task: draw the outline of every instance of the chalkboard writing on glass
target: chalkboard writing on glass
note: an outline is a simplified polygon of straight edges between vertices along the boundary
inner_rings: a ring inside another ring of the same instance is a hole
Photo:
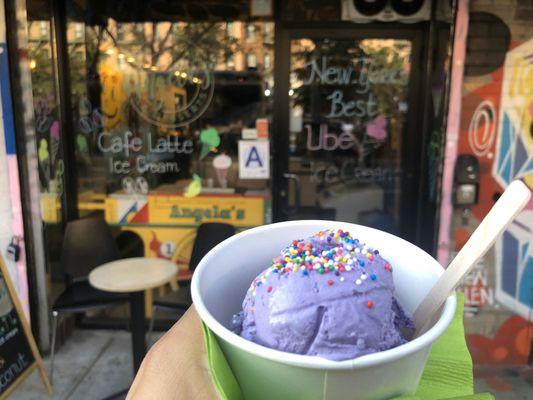
[[[41,358],[13,284],[10,278],[4,259],[0,255],[0,400],[7,398],[16,386],[21,382],[37,367],[42,381],[49,395],[53,393],[47,376],[44,370]]]

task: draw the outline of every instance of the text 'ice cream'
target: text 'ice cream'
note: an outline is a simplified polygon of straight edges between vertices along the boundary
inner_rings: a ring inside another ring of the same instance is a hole
[[[400,331],[403,327],[412,328],[413,322],[395,298],[391,264],[380,255],[378,250],[371,249],[347,232],[325,230],[305,240],[296,240],[282,250],[281,255],[273,260],[272,265],[255,278],[245,296],[242,312],[235,315],[232,321],[232,329],[246,339],[273,349],[293,353],[317,356],[333,360],[345,360],[395,347],[406,342]]]

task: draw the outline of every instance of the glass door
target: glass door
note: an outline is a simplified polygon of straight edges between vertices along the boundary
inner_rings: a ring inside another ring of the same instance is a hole
[[[416,128],[416,78],[418,47],[416,35],[379,33],[358,29],[339,32],[319,30],[311,31],[289,31],[284,41],[288,55],[285,67],[287,90],[277,98],[284,104],[288,113],[278,127],[287,134],[285,170],[282,174],[287,190],[281,190],[279,200],[285,206],[278,208],[286,219],[326,219],[358,223],[384,230],[410,238],[414,237],[416,206],[416,179],[421,157],[422,140]]]

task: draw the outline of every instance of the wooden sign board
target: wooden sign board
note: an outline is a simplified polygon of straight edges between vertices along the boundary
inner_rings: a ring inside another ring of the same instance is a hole
[[[0,254],[0,400],[6,399],[15,388],[19,384],[37,367],[42,381],[48,394],[52,395],[52,389],[44,368],[43,363],[13,283],[10,278],[9,272],[2,256]]]

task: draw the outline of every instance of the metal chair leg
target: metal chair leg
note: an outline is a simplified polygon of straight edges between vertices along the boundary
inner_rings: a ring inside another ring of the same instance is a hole
[[[153,331],[156,313],[156,312],[158,308],[156,305],[152,305],[152,314],[150,320],[149,326],[147,334],[147,342],[150,344]]]
[[[53,377],[54,369],[55,353],[56,337],[59,315],[60,314],[56,311],[52,311],[52,328],[51,349],[51,353],[50,374],[49,372],[50,378],[50,382],[52,386],[53,384]]]

